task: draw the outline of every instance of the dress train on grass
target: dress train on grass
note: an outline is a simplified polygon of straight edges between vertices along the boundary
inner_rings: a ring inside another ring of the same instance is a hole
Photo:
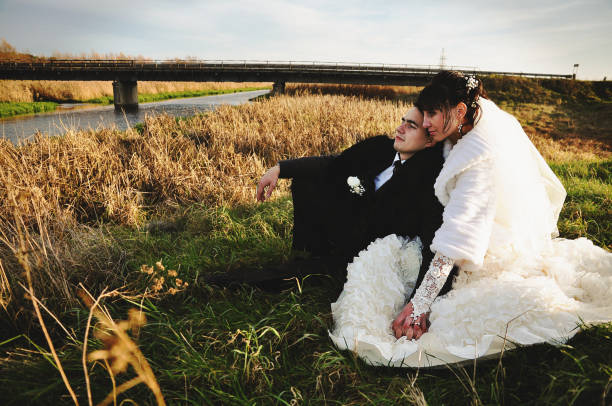
[[[421,247],[419,239],[412,241],[391,235],[373,242],[348,265],[347,281],[337,301],[331,305],[335,326],[330,336],[337,348],[352,350],[368,364],[398,367],[425,367],[460,362],[477,358],[498,355],[504,348],[547,342],[553,344],[564,343],[586,325],[612,321],[612,255],[583,237],[576,240],[556,239],[550,241],[550,246],[537,257],[524,259],[519,256],[510,261],[507,256],[498,266],[494,261],[487,261],[487,266],[477,272],[460,271],[449,293],[436,299],[431,308],[429,331],[418,340],[395,339],[390,326],[412,293],[421,261]]]

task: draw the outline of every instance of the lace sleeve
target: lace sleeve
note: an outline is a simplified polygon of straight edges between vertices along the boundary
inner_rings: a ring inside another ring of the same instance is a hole
[[[411,317],[416,320],[422,314],[428,312],[431,305],[439,293],[453,268],[454,260],[438,253],[436,253],[420,285],[411,301],[413,305],[413,312]]]

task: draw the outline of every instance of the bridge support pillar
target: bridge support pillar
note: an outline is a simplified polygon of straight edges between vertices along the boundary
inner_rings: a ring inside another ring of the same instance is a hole
[[[274,82],[272,90],[272,94],[284,94],[285,90],[285,82]]]
[[[116,111],[124,111],[129,112],[138,110],[138,100],[137,81],[113,81],[113,87],[114,105]]]

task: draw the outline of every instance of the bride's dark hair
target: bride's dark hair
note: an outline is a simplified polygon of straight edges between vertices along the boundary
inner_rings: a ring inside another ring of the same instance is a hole
[[[416,100],[415,104],[422,112],[429,111],[440,110],[444,115],[444,130],[450,123],[450,110],[461,102],[465,103],[467,107],[465,118],[468,124],[474,125],[478,114],[479,106],[477,102],[480,97],[487,98],[487,94],[484,88],[481,80],[477,79],[473,76],[467,76],[460,72],[456,71],[441,71],[432,78],[430,83],[421,92]]]

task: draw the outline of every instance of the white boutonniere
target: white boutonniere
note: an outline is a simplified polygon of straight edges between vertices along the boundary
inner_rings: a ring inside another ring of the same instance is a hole
[[[358,194],[360,197],[365,191],[364,187],[361,184],[361,182],[359,178],[354,176],[349,176],[347,179],[347,184],[348,184],[350,188],[352,193]]]

